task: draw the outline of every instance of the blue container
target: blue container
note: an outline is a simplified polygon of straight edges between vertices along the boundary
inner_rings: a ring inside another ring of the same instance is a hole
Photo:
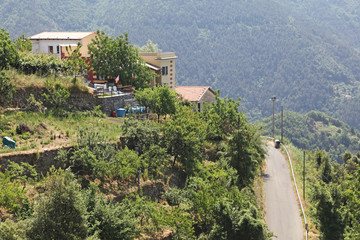
[[[16,145],[15,141],[7,137],[3,137],[3,141],[2,142],[5,147],[7,147],[11,148],[16,149]]]
[[[120,117],[125,117],[126,111],[127,110],[123,108],[119,108],[118,110],[117,108],[117,116]]]

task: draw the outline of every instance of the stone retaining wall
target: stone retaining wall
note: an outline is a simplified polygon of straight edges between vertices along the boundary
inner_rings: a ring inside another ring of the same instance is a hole
[[[132,94],[125,94],[103,97],[97,97],[90,93],[84,92],[72,92],[67,102],[67,106],[71,106],[71,110],[79,110],[77,111],[92,110],[96,106],[100,105],[102,110],[105,114],[110,116],[112,111],[114,111],[119,108],[123,108],[129,105],[134,105],[134,102]],[[37,100],[42,100],[42,93],[44,93],[44,88],[34,88],[30,87],[28,88],[24,88],[18,89],[14,96],[13,101],[9,106],[14,107],[18,107],[26,110],[27,104],[27,100],[30,96],[30,94],[33,94]]]
[[[64,147],[66,148],[61,148],[37,151],[24,153],[16,153],[2,154],[0,157],[0,164],[2,168],[6,168],[8,164],[9,160],[10,161],[18,163],[24,162],[35,166],[36,171],[45,174],[53,165],[57,168],[61,166],[61,163],[55,159],[58,154],[59,149],[69,150],[73,147]]]
[[[123,108],[126,106],[135,104],[134,103],[134,102],[132,94],[123,94],[119,95],[106,97],[100,97],[96,99],[96,105],[100,105],[101,107],[101,109],[105,114],[110,116],[112,111],[116,111],[119,108]]]

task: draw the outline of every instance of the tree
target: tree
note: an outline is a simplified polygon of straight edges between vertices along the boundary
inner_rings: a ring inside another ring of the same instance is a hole
[[[86,208],[80,191],[81,187],[73,178],[73,174],[67,171],[59,170],[55,170],[53,167],[46,179],[45,186],[46,192],[41,195],[39,200],[36,204],[34,210],[34,214],[29,223],[29,228],[26,234],[29,239],[39,240],[52,239],[84,239],[87,237],[86,216]]]
[[[237,125],[239,117],[243,118],[244,113],[239,113],[238,109],[240,105],[240,99],[236,101],[230,98],[225,98],[221,99],[218,92],[216,95],[216,102],[204,106],[204,120],[208,123],[207,132],[207,138],[216,140],[223,139],[228,136],[232,134]]]
[[[174,158],[174,165],[177,159],[182,163],[187,173],[192,173],[195,169],[196,165],[201,159],[202,155],[202,151],[204,143],[204,129],[199,117],[198,112],[194,112],[191,108],[184,106],[179,109],[172,119],[167,120],[163,126],[163,132],[165,141],[169,152]]]
[[[29,38],[25,38],[24,34],[21,34],[15,41],[14,39],[14,44],[17,50],[22,52],[27,51],[31,51],[32,49],[32,43]]]
[[[3,27],[1,30],[0,28],[0,71],[7,68],[12,65],[16,63],[18,58],[18,52],[15,47],[15,46],[11,40],[8,31],[7,33]]]
[[[0,104],[11,101],[15,92],[16,92],[16,88],[15,85],[5,73],[1,71],[0,74]]]
[[[53,83],[47,80],[45,83],[45,87],[47,92],[42,94],[44,98],[44,103],[48,104],[48,105],[57,109],[65,107],[66,100],[70,97],[70,93],[68,89],[64,86],[59,83],[57,83],[53,84]]]
[[[159,49],[158,44],[153,43],[150,39],[149,39],[147,43],[143,46],[139,48],[139,51],[142,52],[150,52],[157,53],[161,52],[161,49]]]
[[[178,100],[176,92],[171,90],[168,86],[159,86],[152,89],[148,88],[142,90],[136,91],[135,98],[139,104],[150,108],[154,113],[158,114],[158,120],[161,115],[167,115],[167,114],[171,115],[175,114],[177,106]]]
[[[153,77],[149,69],[145,65],[144,61],[138,54],[138,52],[135,46],[129,44],[128,36],[126,33],[115,38],[113,37],[106,36],[104,32],[98,32],[98,35],[93,39],[91,44],[88,45],[91,65],[99,78],[110,79],[114,79],[118,76],[122,85],[132,85],[136,88],[143,88],[148,86],[150,81]]]
[[[241,186],[247,186],[252,180],[256,176],[257,170],[261,163],[265,152],[262,146],[260,135],[255,128],[247,124],[246,119],[243,114],[241,118],[239,115],[238,126],[234,133],[230,137],[227,148],[227,155],[230,159],[230,165],[237,170],[239,175],[239,179]]]
[[[78,45],[73,51],[71,45],[70,47],[66,46],[66,50],[69,57],[66,60],[69,68],[69,72],[73,74],[74,78],[74,85],[76,82],[76,76],[82,73],[86,70],[89,69],[89,65],[86,58],[82,57],[80,52],[81,46],[79,42]]]

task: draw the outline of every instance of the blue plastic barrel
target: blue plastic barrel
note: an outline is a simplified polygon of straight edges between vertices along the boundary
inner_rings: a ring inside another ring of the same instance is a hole
[[[120,117],[125,117],[126,109],[122,108],[118,108],[120,109],[117,109],[117,116]]]

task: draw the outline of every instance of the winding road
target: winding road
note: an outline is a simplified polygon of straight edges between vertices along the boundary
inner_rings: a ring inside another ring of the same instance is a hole
[[[279,150],[275,149],[273,145],[269,143],[268,148],[268,153],[266,158],[267,164],[267,168],[263,178],[264,180],[265,201],[266,215],[266,222],[270,230],[277,236],[272,239],[287,240],[304,240],[304,234],[300,211],[296,198],[287,161],[283,155]]]

